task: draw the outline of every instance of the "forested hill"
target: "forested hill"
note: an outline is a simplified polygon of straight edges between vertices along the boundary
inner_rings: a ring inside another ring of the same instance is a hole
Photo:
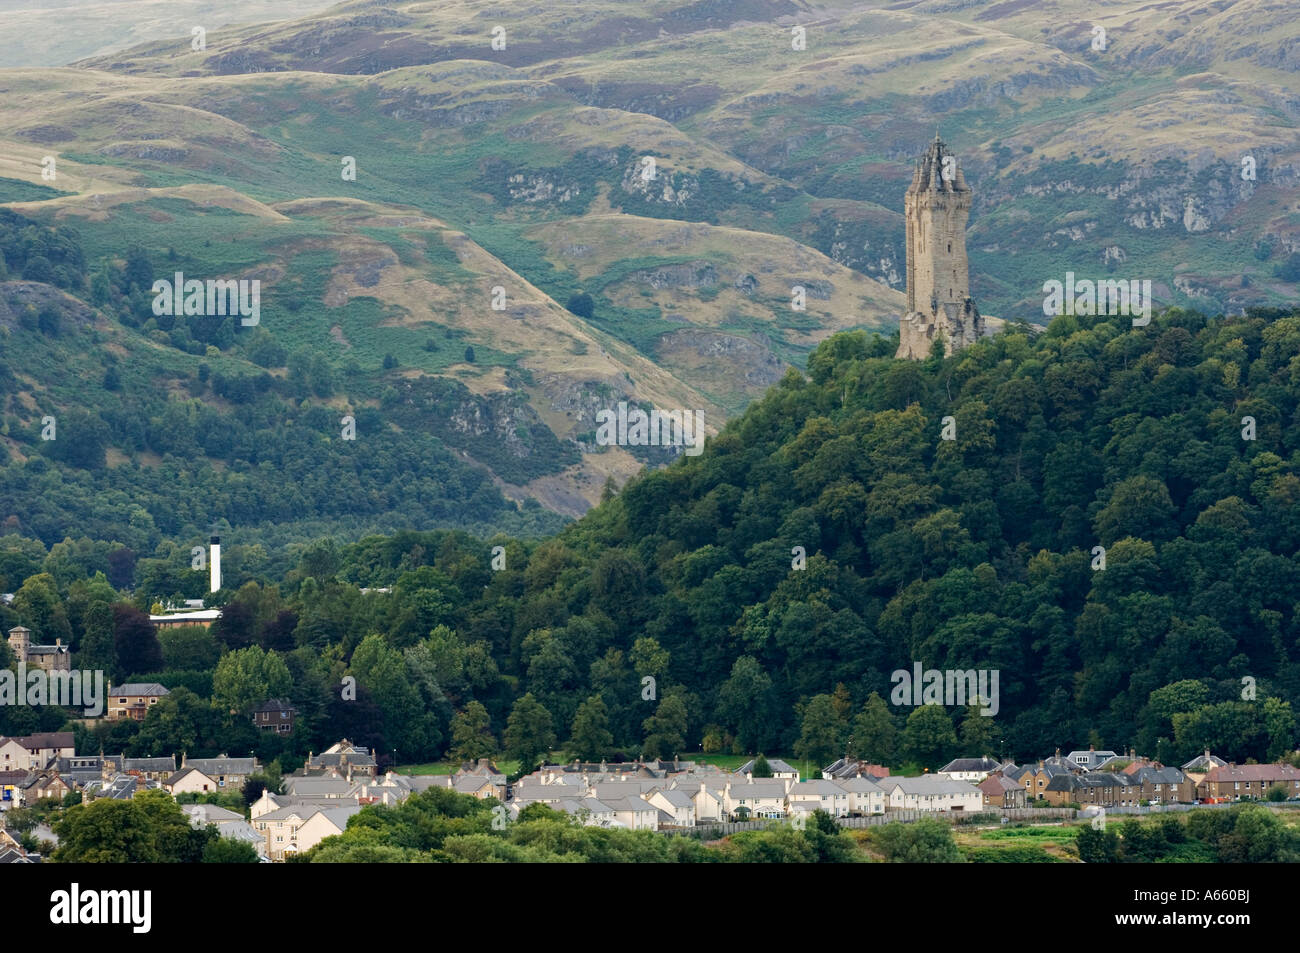
[[[1179,752],[1209,747],[1262,758],[1295,727],[1268,695],[1294,703],[1300,690],[1300,475],[1300,311],[1219,319],[1171,310],[1140,329],[1124,318],[1057,318],[1040,337],[1008,332],[945,361],[899,362],[889,340],[860,333],[836,336],[810,357],[810,380],[792,373],[709,443],[705,454],[644,477],[534,554],[516,613],[515,636],[549,625],[555,644],[532,636],[534,657],[516,662],[525,673],[550,654],[559,660],[524,686],[550,698],[560,683],[548,672],[649,634],[671,655],[670,680],[699,695],[692,730],[711,723],[742,734],[745,751],[791,743],[799,735],[798,702],[846,685],[855,712],[873,690],[888,698],[891,670],[912,667],[1001,669],[1001,708],[992,740],[1025,757],[1088,740],[1155,753],[1159,737],[1174,739],[1171,715],[1224,701],[1227,707],[1184,722]],[[1241,702],[1245,676],[1256,679],[1256,703]],[[807,569],[792,571],[793,547],[807,550]],[[955,441],[940,439],[946,415],[955,419]],[[1105,547],[1105,570],[1092,570],[1095,546]],[[1242,439],[1245,416],[1255,420],[1255,440]]]
[[[1209,747],[1225,758],[1273,758],[1296,745],[1292,706],[1300,694],[1300,473],[1300,313],[1299,309],[1223,319],[1170,310],[1137,329],[1125,318],[1058,318],[1039,336],[1014,328],[945,360],[896,361],[891,340],[859,332],[835,336],[812,353],[807,376],[793,371],[692,457],[646,473],[554,537],[536,542],[428,531],[313,545],[288,575],[232,577],[239,589],[213,633],[224,651],[254,645],[283,654],[289,671],[275,686],[303,710],[303,746],[336,734],[413,757],[493,752],[512,710],[555,727],[555,741],[584,758],[619,750],[661,756],[705,750],[789,750],[817,760],[843,751],[928,764],[974,748],[1026,759],[1068,745],[1131,746],[1173,764]],[[930,707],[925,726],[888,704],[892,670],[998,669],[1001,710],[992,718]],[[95,568],[66,546],[41,562],[34,551],[2,563],[17,580],[44,569],[0,619],[20,619],[47,638],[57,623],[55,583],[70,601],[64,629],[79,638],[76,574]],[[165,641],[155,668],[197,669],[160,678],[207,692],[215,657]],[[188,573],[188,552],[176,553],[173,577],[155,575],[134,594],[137,604],[168,592],[156,586]],[[178,730],[164,707],[137,749],[161,748]],[[337,679],[347,671],[376,706],[338,706]],[[119,650],[116,678],[146,674]],[[645,677],[656,679],[656,701],[642,700]],[[504,546],[505,568],[490,568],[495,545]],[[219,733],[190,748],[222,744]]]
[[[1300,690],[1300,559],[1300,418],[1300,311],[1218,319],[1171,311],[1136,329],[1126,319],[1057,318],[1040,337],[1011,330],[947,360],[894,361],[892,341],[862,333],[836,336],[813,353],[807,377],[793,372],[707,444],[704,454],[642,476],[551,541],[507,547],[507,569],[490,574],[459,545],[372,539],[341,551],[337,574],[358,586],[397,586],[383,620],[339,619],[346,599],[305,607],[298,635],[342,625],[350,641],[377,630],[412,659],[448,657],[448,632],[414,646],[429,624],[444,623],[497,669],[449,691],[454,708],[480,697],[499,733],[513,700],[530,691],[552,716],[561,743],[590,696],[601,695],[615,746],[664,754],[734,744],[742,751],[790,749],[823,758],[846,745],[869,757],[900,753],[927,762],[975,747],[1031,758],[1065,745],[1128,746],[1177,764],[1208,746],[1236,759],[1273,757],[1295,745],[1294,703]],[[994,719],[948,710],[961,737],[902,735],[911,709],[891,708],[888,718],[907,749],[886,753],[889,732],[870,693],[889,698],[891,672],[919,661],[929,668],[1000,670],[1000,710]],[[641,700],[641,677],[657,679],[658,705]],[[1243,416],[1255,420],[1255,440],[1243,440]],[[1243,700],[1243,676],[1255,679],[1254,700]],[[795,546],[807,552],[806,569],[793,568]],[[1105,569],[1092,569],[1096,546],[1105,547]],[[956,440],[940,439],[949,416]]]

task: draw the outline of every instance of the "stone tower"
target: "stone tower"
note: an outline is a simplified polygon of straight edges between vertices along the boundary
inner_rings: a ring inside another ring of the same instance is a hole
[[[31,644],[31,631],[24,626],[17,626],[8,631],[8,641],[15,657],[15,663],[27,663]]]
[[[969,293],[969,270],[965,244],[965,231],[973,194],[967,185],[959,163],[937,135],[918,163],[905,197],[907,302],[908,312],[900,321],[900,344],[896,358],[927,359],[936,336],[943,336],[947,356],[975,342],[984,332],[984,322]]]

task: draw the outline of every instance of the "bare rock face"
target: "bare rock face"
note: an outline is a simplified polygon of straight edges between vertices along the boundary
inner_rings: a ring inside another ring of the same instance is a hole
[[[96,313],[81,301],[48,284],[26,281],[0,281],[0,326],[11,330],[18,326],[20,316],[28,305],[39,311],[48,305],[55,307],[64,321],[72,321],[82,324],[92,324]]]
[[[703,368],[713,367],[759,393],[779,381],[788,366],[765,344],[743,336],[705,329],[692,328],[671,332],[660,339],[659,350],[677,353],[687,349],[693,353]]]
[[[629,277],[634,281],[646,284],[658,291],[667,288],[682,289],[694,289],[712,287],[718,283],[718,275],[714,264],[705,259],[680,264],[663,266],[634,272]]]

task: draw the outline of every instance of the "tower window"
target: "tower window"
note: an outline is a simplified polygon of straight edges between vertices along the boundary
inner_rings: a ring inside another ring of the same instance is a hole
[[[947,250],[950,254],[952,251],[952,246],[950,242],[948,244]]]

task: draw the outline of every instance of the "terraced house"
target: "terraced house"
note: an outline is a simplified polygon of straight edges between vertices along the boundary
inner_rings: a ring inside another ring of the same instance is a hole
[[[1197,787],[1198,796],[1203,800],[1235,800],[1241,798],[1264,798],[1273,785],[1280,785],[1285,788],[1289,797],[1300,796],[1300,771],[1288,764],[1254,764],[1240,765],[1231,763],[1211,768]]]
[[[954,812],[978,812],[983,806],[983,795],[980,789],[969,783],[935,775],[912,778],[899,778],[893,777],[882,779],[879,783],[886,795],[888,810],[912,810]]]
[[[1093,805],[1106,807],[1137,806],[1142,799],[1142,782],[1123,775],[1110,772],[1091,772],[1086,774],[1059,774],[1048,782],[1043,795],[1052,807],[1063,807],[1073,803],[1085,806]]]

